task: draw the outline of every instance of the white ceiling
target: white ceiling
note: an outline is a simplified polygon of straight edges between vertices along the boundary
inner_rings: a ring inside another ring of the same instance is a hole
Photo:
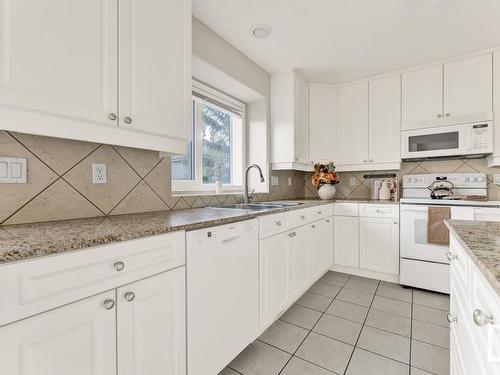
[[[270,73],[296,68],[311,82],[336,84],[467,53],[500,45],[500,0],[193,0],[193,11],[194,15],[234,46]],[[267,23],[274,29],[270,38],[261,40],[251,38],[250,27],[257,23]]]

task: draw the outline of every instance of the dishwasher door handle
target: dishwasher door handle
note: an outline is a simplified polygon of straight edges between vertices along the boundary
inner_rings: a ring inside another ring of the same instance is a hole
[[[241,237],[240,235],[236,235],[236,236],[229,237],[222,240],[221,241],[222,243],[226,243],[231,242]]]

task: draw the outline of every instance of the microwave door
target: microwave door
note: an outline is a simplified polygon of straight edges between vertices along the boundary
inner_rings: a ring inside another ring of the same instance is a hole
[[[448,127],[445,129],[430,129],[415,131],[406,131],[403,138],[404,151],[403,158],[421,158],[447,156],[461,155],[467,147],[467,136],[464,131],[465,129],[458,127]]]

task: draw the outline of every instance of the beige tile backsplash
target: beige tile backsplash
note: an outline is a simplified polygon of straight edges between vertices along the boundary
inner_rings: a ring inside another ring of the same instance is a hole
[[[131,213],[161,210],[174,210],[241,202],[242,195],[209,195],[176,197],[171,195],[170,172],[170,157],[160,158],[158,152],[45,137],[0,131],[0,156],[28,158],[28,184],[0,184],[0,224],[4,225]],[[456,173],[479,172],[488,174],[488,192],[490,200],[500,200],[500,188],[492,183],[494,173],[500,173],[500,168],[488,168],[485,159],[413,162],[403,163],[401,171],[396,171],[399,180],[406,174],[435,173]],[[273,171],[272,175],[279,177],[279,185],[270,187],[270,192],[266,194],[256,194],[254,199],[260,201],[307,197],[312,198],[317,197],[316,189],[311,185],[311,173],[292,171]],[[341,172],[336,195],[337,199],[370,198],[370,181],[364,179],[363,175],[369,172]],[[92,184],[91,166],[93,162],[106,163],[108,169],[107,184]],[[350,177],[354,177],[354,185],[350,186]],[[288,184],[289,176],[292,183]]]
[[[28,158],[28,184],[0,184],[0,224],[4,225],[131,213],[185,208],[241,202],[243,196],[235,195],[212,195],[177,197],[172,196],[170,180],[170,158],[160,158],[158,152],[45,137],[10,132],[0,131],[0,156]],[[291,171],[281,171],[272,173],[279,176],[280,185],[271,187],[269,194],[256,194],[254,200],[298,198],[304,196],[304,173]],[[94,162],[107,164],[107,184],[92,184],[92,170],[91,166]],[[288,177],[292,177],[292,186],[288,186]]]
[[[488,198],[491,200],[500,200],[500,187],[493,183],[493,174],[500,173],[500,168],[488,168],[485,157],[481,159],[449,160],[414,162],[410,162],[402,163],[402,168],[398,171],[386,171],[396,173],[397,179],[400,183],[403,176],[409,174],[444,173],[486,173],[488,181]],[[337,186],[337,190],[336,195],[337,199],[370,198],[370,180],[365,180],[363,176],[368,173],[376,173],[374,172],[339,172],[340,182]],[[306,197],[317,197],[316,189],[310,184],[310,173],[306,181]],[[350,186],[350,177],[355,177],[355,185]]]

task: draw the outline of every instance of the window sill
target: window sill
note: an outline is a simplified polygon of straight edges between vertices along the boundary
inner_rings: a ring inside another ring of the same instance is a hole
[[[235,195],[243,195],[243,189],[239,188],[235,188],[233,189],[227,188],[227,190],[223,190],[223,192],[219,194],[216,193],[215,188],[214,190],[188,191],[172,191],[172,197],[196,196],[212,196]]]

